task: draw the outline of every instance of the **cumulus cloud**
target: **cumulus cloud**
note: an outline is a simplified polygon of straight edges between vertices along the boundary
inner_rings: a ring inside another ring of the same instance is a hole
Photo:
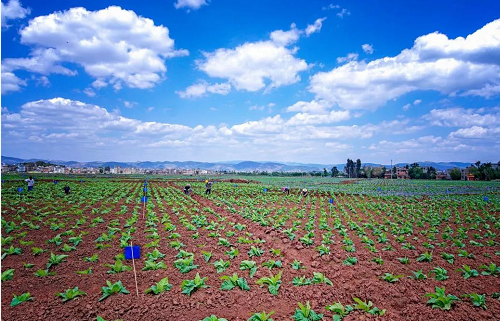
[[[26,81],[19,78],[13,73],[11,72],[4,72],[2,69],[1,76],[1,93],[2,95],[7,93],[12,92],[20,91],[22,88],[22,86],[26,86]]]
[[[306,26],[305,32],[306,36],[310,36],[312,34],[320,31],[321,30],[323,21],[326,20],[326,16],[325,18],[320,18],[315,21],[312,25],[310,24]]]
[[[429,121],[431,125],[435,126],[454,127],[466,127],[477,126],[484,127],[482,126],[491,127],[496,126],[500,127],[500,111],[494,110],[489,111],[483,108],[479,109],[467,109],[460,107],[452,107],[454,108],[437,109],[433,109],[427,114],[422,117],[425,120]]]
[[[339,63],[339,64],[348,62],[355,61],[358,59],[359,55],[358,53],[349,53],[347,56],[343,57],[338,57],[337,59],[337,63]]]
[[[274,88],[295,83],[300,80],[298,73],[307,69],[307,64],[304,60],[294,57],[295,50],[280,46],[271,41],[264,41],[253,43],[246,43],[233,49],[219,49],[212,53],[204,53],[206,61],[198,61],[198,68],[212,77],[216,77],[228,79],[231,84],[238,90],[257,91],[267,86],[265,80],[270,80],[269,88]]]
[[[174,45],[174,40],[170,38],[168,27],[154,25],[153,20],[139,16],[134,11],[126,10],[116,6],[112,6],[98,11],[89,11],[84,8],[72,8],[66,11],[56,12],[49,15],[37,17],[29,21],[28,25],[20,30],[21,43],[34,47],[29,58],[10,58],[2,60],[2,69],[11,72],[21,69],[45,75],[56,73],[66,75],[73,75],[77,73],[64,64],[76,64],[82,66],[85,72],[96,79],[93,84],[96,89],[104,87],[109,83],[117,90],[125,86],[133,88],[151,88],[163,79],[167,70],[164,60],[169,58],[188,55],[187,50],[175,50]]]
[[[362,50],[367,54],[373,54],[374,51],[373,46],[374,45],[368,44],[363,44],[362,46]]]
[[[294,43],[297,42],[300,36],[301,32],[301,30],[297,29],[295,23],[292,23],[289,31],[278,30],[271,32],[270,37],[272,41],[276,44],[280,46],[286,46]]]
[[[311,77],[310,91],[316,95],[316,99],[323,99],[347,109],[369,109],[373,110],[385,104],[388,100],[395,99],[407,93],[419,90],[435,90],[447,95],[461,93],[475,95],[490,96],[496,94],[496,88],[500,83],[500,64],[498,58],[500,54],[500,19],[488,24],[465,38],[450,39],[445,35],[437,32],[417,38],[412,48],[403,50],[399,55],[375,60],[368,63],[364,61],[352,61],[328,72],[319,72]]]
[[[292,105],[288,107],[287,107],[286,111],[289,112],[302,112],[307,113],[322,114],[326,113],[326,111],[330,106],[324,101],[320,101],[314,100],[310,102],[303,101],[299,101]]]
[[[298,113],[289,119],[287,123],[289,125],[309,125],[328,124],[345,121],[351,118],[350,114],[348,110],[341,111],[331,111],[325,115],[320,114]]]
[[[200,8],[200,7],[204,5],[208,5],[209,4],[205,1],[207,0],[178,0],[174,3],[174,7],[177,9],[185,8],[191,9],[196,10]]]
[[[30,102],[21,106],[17,113],[2,113],[2,142],[7,153],[15,151],[19,144],[29,147],[31,152],[43,153],[57,145],[56,151],[64,150],[65,155],[104,153],[111,156],[122,151],[125,156],[132,145],[144,155],[152,151],[157,154],[160,150],[177,151],[181,148],[183,155],[192,155],[184,148],[194,148],[198,150],[218,152],[213,156],[222,155],[259,155],[265,151],[269,155],[278,157],[288,150],[300,149],[306,147],[314,149],[310,152],[314,155],[324,149],[326,143],[333,148],[346,148],[344,140],[369,138],[378,133],[393,132],[409,126],[406,121],[383,122],[376,124],[332,126],[331,124],[343,120],[349,119],[349,111],[332,111],[323,115],[300,113],[288,119],[278,115],[236,124],[229,126],[225,124],[193,127],[177,124],[158,122],[148,122],[121,116],[118,111],[111,112],[99,106],[62,98],[55,98]]]
[[[412,105],[415,106],[419,105],[422,101],[423,100],[418,99],[413,102],[414,103],[409,103],[403,106],[403,110],[405,111],[409,110]]]
[[[1,3],[0,13],[1,13],[1,28],[9,28],[8,22],[9,20],[20,19],[24,18],[29,15],[31,10],[28,8],[23,8],[21,3],[17,0],[9,0],[8,4]]]
[[[198,68],[210,76],[227,79],[231,85],[238,90],[257,91],[267,87],[267,90],[295,83],[300,80],[299,73],[307,69],[308,65],[305,60],[296,58],[297,47],[289,48],[303,35],[309,35],[320,30],[323,22],[326,18],[320,18],[312,25],[308,25],[305,30],[297,29],[296,25],[292,24],[289,31],[277,30],[270,33],[270,40],[245,43],[233,49],[220,48],[212,52],[203,53],[204,59],[196,61]]]
[[[188,87],[183,91],[175,91],[181,98],[195,98],[203,96],[207,93],[211,93],[215,94],[226,95],[230,92],[232,86],[228,83],[217,83],[212,85],[204,81],[202,81]]]

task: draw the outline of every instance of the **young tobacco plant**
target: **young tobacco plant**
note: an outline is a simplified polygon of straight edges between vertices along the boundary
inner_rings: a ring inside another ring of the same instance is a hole
[[[205,319],[199,320],[200,321],[228,321],[227,319],[223,318],[218,318],[217,316],[213,315],[212,315],[208,317],[203,318]]]
[[[203,258],[204,258],[205,262],[209,262],[212,256],[212,252],[202,251],[201,250],[202,254]]]
[[[431,253],[427,252],[426,252],[422,254],[417,258],[417,262],[431,262],[432,260],[432,251]]]
[[[230,265],[230,261],[225,261],[222,259],[219,260],[214,262],[213,264],[216,269],[217,273],[221,273],[225,271]]]
[[[56,296],[58,296],[62,298],[62,302],[66,302],[74,299],[78,297],[78,296],[82,296],[86,295],[86,293],[78,289],[80,288],[76,287],[72,289],[68,289],[64,292],[57,293]]]
[[[312,310],[312,309],[310,304],[308,300],[305,305],[299,302],[298,304],[299,308],[296,309],[294,314],[291,318],[297,321],[318,321],[323,319],[323,314],[319,314]]]
[[[340,302],[334,303],[336,304],[326,306],[326,310],[333,312],[333,321],[340,321],[351,312],[355,309],[351,306],[349,305],[343,306]]]
[[[413,276],[409,276],[409,278],[417,280],[423,280],[427,279],[427,276],[424,272],[423,274],[423,270],[422,269],[417,271],[413,271],[411,272],[415,275]]]
[[[237,273],[233,273],[233,275],[231,276],[222,276],[220,279],[224,281],[221,286],[221,290],[230,290],[236,287],[238,287],[242,290],[246,291],[250,290],[250,286],[249,288],[247,281],[243,278],[239,277]]]
[[[444,286],[443,288],[436,287],[435,289],[436,293],[427,293],[425,296],[430,298],[427,303],[427,305],[431,304],[432,308],[436,308],[446,310],[450,310],[451,306],[455,303],[453,302],[461,300],[459,298],[455,296],[450,294],[446,295]]]
[[[491,275],[496,277],[497,276],[500,274],[500,267],[499,267],[494,263],[493,262],[488,265],[483,265],[479,266],[479,269],[483,270],[485,270],[480,273],[483,275]]]
[[[102,287],[102,291],[103,295],[98,301],[102,301],[112,295],[121,293],[125,294],[129,294],[130,293],[123,285],[121,281],[118,281],[112,284],[111,282],[107,280],[107,282],[106,280],[107,286]]]
[[[166,277],[162,279],[155,285],[153,285],[144,292],[147,294],[152,293],[155,295],[157,295],[163,292],[168,291],[172,288],[172,284],[169,283],[168,277]]]
[[[208,277],[205,277],[201,278],[199,274],[198,272],[193,280],[183,280],[181,284],[182,293],[187,295],[189,296],[194,292],[201,288],[208,288],[208,287],[205,283],[208,279]]]
[[[486,302],[485,300],[486,294],[484,294],[480,295],[475,293],[470,293],[472,294],[465,294],[461,296],[470,298],[474,306],[479,307],[485,310],[486,310]]]
[[[123,272],[132,270],[133,269],[129,266],[124,265],[122,260],[118,260],[113,264],[105,264],[103,265],[110,268],[110,270],[106,272],[109,274],[114,274],[121,273]]]
[[[51,252],[51,254],[46,265],[47,270],[48,269],[53,266],[55,266],[65,261],[65,259],[69,256],[67,255],[55,255],[55,254]]]
[[[270,277],[264,277],[256,281],[257,284],[262,286],[267,285],[269,293],[270,293],[276,296],[282,282],[281,280],[282,272],[281,270],[278,274]]]
[[[325,277],[323,273],[317,272],[313,272],[313,276],[312,281],[313,284],[319,284],[323,283],[330,286],[333,286],[333,283],[329,279]]]
[[[143,263],[145,263],[145,265],[143,269],[141,270],[145,271],[154,270],[167,269],[167,268],[166,264],[162,261],[156,262],[151,260],[147,260]]]
[[[249,250],[248,254],[250,258],[254,256],[260,256],[265,253],[264,252],[262,249],[252,246],[251,245],[251,249]]]
[[[270,261],[264,262],[261,264],[263,265],[261,266],[266,267],[271,270],[273,268],[281,268],[282,266],[281,260],[275,261],[272,259],[268,260]]]
[[[295,259],[293,263],[291,263],[291,265],[292,269],[297,270],[301,269],[305,269],[305,268],[302,264],[302,262],[296,259]]]
[[[193,263],[194,257],[192,256],[180,259],[174,261],[174,265],[180,272],[181,273],[187,273],[190,271],[199,267],[199,265],[194,265]]]
[[[358,298],[353,298],[353,299],[357,304],[352,307],[357,310],[362,310],[372,315],[382,316],[384,315],[386,311],[385,309],[381,310],[377,307],[373,307],[373,302],[371,301],[366,302]]]
[[[12,277],[13,279],[15,269],[7,269],[7,270],[1,273],[1,282],[6,282],[4,281],[12,280]]]
[[[13,293],[13,298],[10,305],[12,307],[16,306],[24,302],[31,301],[33,301],[35,298],[31,296],[30,292],[26,292],[18,296],[14,294]]]
[[[349,265],[347,266],[354,265],[355,265],[358,261],[356,257],[350,257],[348,256],[346,260],[343,263],[343,265]]]
[[[463,265],[463,267],[456,270],[458,272],[462,272],[462,275],[464,279],[467,279],[471,277],[476,277],[480,275],[476,269],[473,269],[467,265]]]
[[[453,254],[451,254],[443,252],[442,254],[441,252],[441,257],[449,263],[452,264],[454,263],[454,260],[455,258]]]
[[[250,277],[253,278],[253,277],[257,271],[257,269],[256,262],[254,261],[247,260],[243,260],[240,265],[240,270],[249,270],[250,272]]]
[[[311,285],[312,283],[311,279],[310,279],[305,276],[297,276],[292,280],[292,284],[295,286],[300,286]]]
[[[230,259],[234,259],[238,254],[239,256],[239,250],[235,248],[231,248],[231,250],[229,251],[227,251],[224,253],[230,257]]]
[[[95,254],[90,257],[84,257],[83,260],[87,262],[97,262],[98,260],[98,254]]]
[[[275,311],[271,311],[268,313],[267,313],[264,311],[260,313],[255,313],[246,321],[274,321],[271,317],[271,315],[275,313]]]
[[[384,273],[381,277],[381,279],[390,283],[394,283],[398,281],[399,279],[403,277],[403,275],[394,275],[390,273]]]

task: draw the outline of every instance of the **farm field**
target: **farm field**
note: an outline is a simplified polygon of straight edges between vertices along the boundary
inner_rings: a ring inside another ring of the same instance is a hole
[[[2,284],[2,320],[218,320],[266,320],[266,314],[274,311],[269,320],[371,320],[500,320],[500,182],[459,182],[356,180],[344,181],[337,179],[252,177],[225,179],[217,178],[210,195],[205,195],[204,181],[185,178],[107,178],[59,178],[56,185],[51,178],[38,179],[33,192],[17,191],[24,183],[19,176],[7,176],[2,183]],[[141,246],[141,257],[133,262],[124,258],[124,247],[131,244]],[[187,182],[193,186],[194,196],[183,195],[182,189]],[[311,189],[308,197],[299,196],[299,187]],[[283,184],[292,187],[291,195],[284,195],[281,190]],[[134,263],[137,271],[138,297],[136,292],[133,268]],[[63,185],[71,186],[71,194],[64,195]],[[145,186],[148,198],[145,204],[141,199]]]

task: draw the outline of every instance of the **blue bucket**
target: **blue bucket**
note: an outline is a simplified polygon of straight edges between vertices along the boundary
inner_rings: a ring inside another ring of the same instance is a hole
[[[129,260],[132,259],[140,259],[140,246],[128,246],[126,247],[125,248],[125,259]]]

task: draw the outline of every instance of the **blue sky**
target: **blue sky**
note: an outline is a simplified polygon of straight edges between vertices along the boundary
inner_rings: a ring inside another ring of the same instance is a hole
[[[496,1],[264,1],[183,0],[143,1],[2,1],[2,156],[75,160],[180,160],[219,161],[238,160],[342,163],[348,158],[361,158],[364,162],[463,161],[500,161],[500,4]]]

